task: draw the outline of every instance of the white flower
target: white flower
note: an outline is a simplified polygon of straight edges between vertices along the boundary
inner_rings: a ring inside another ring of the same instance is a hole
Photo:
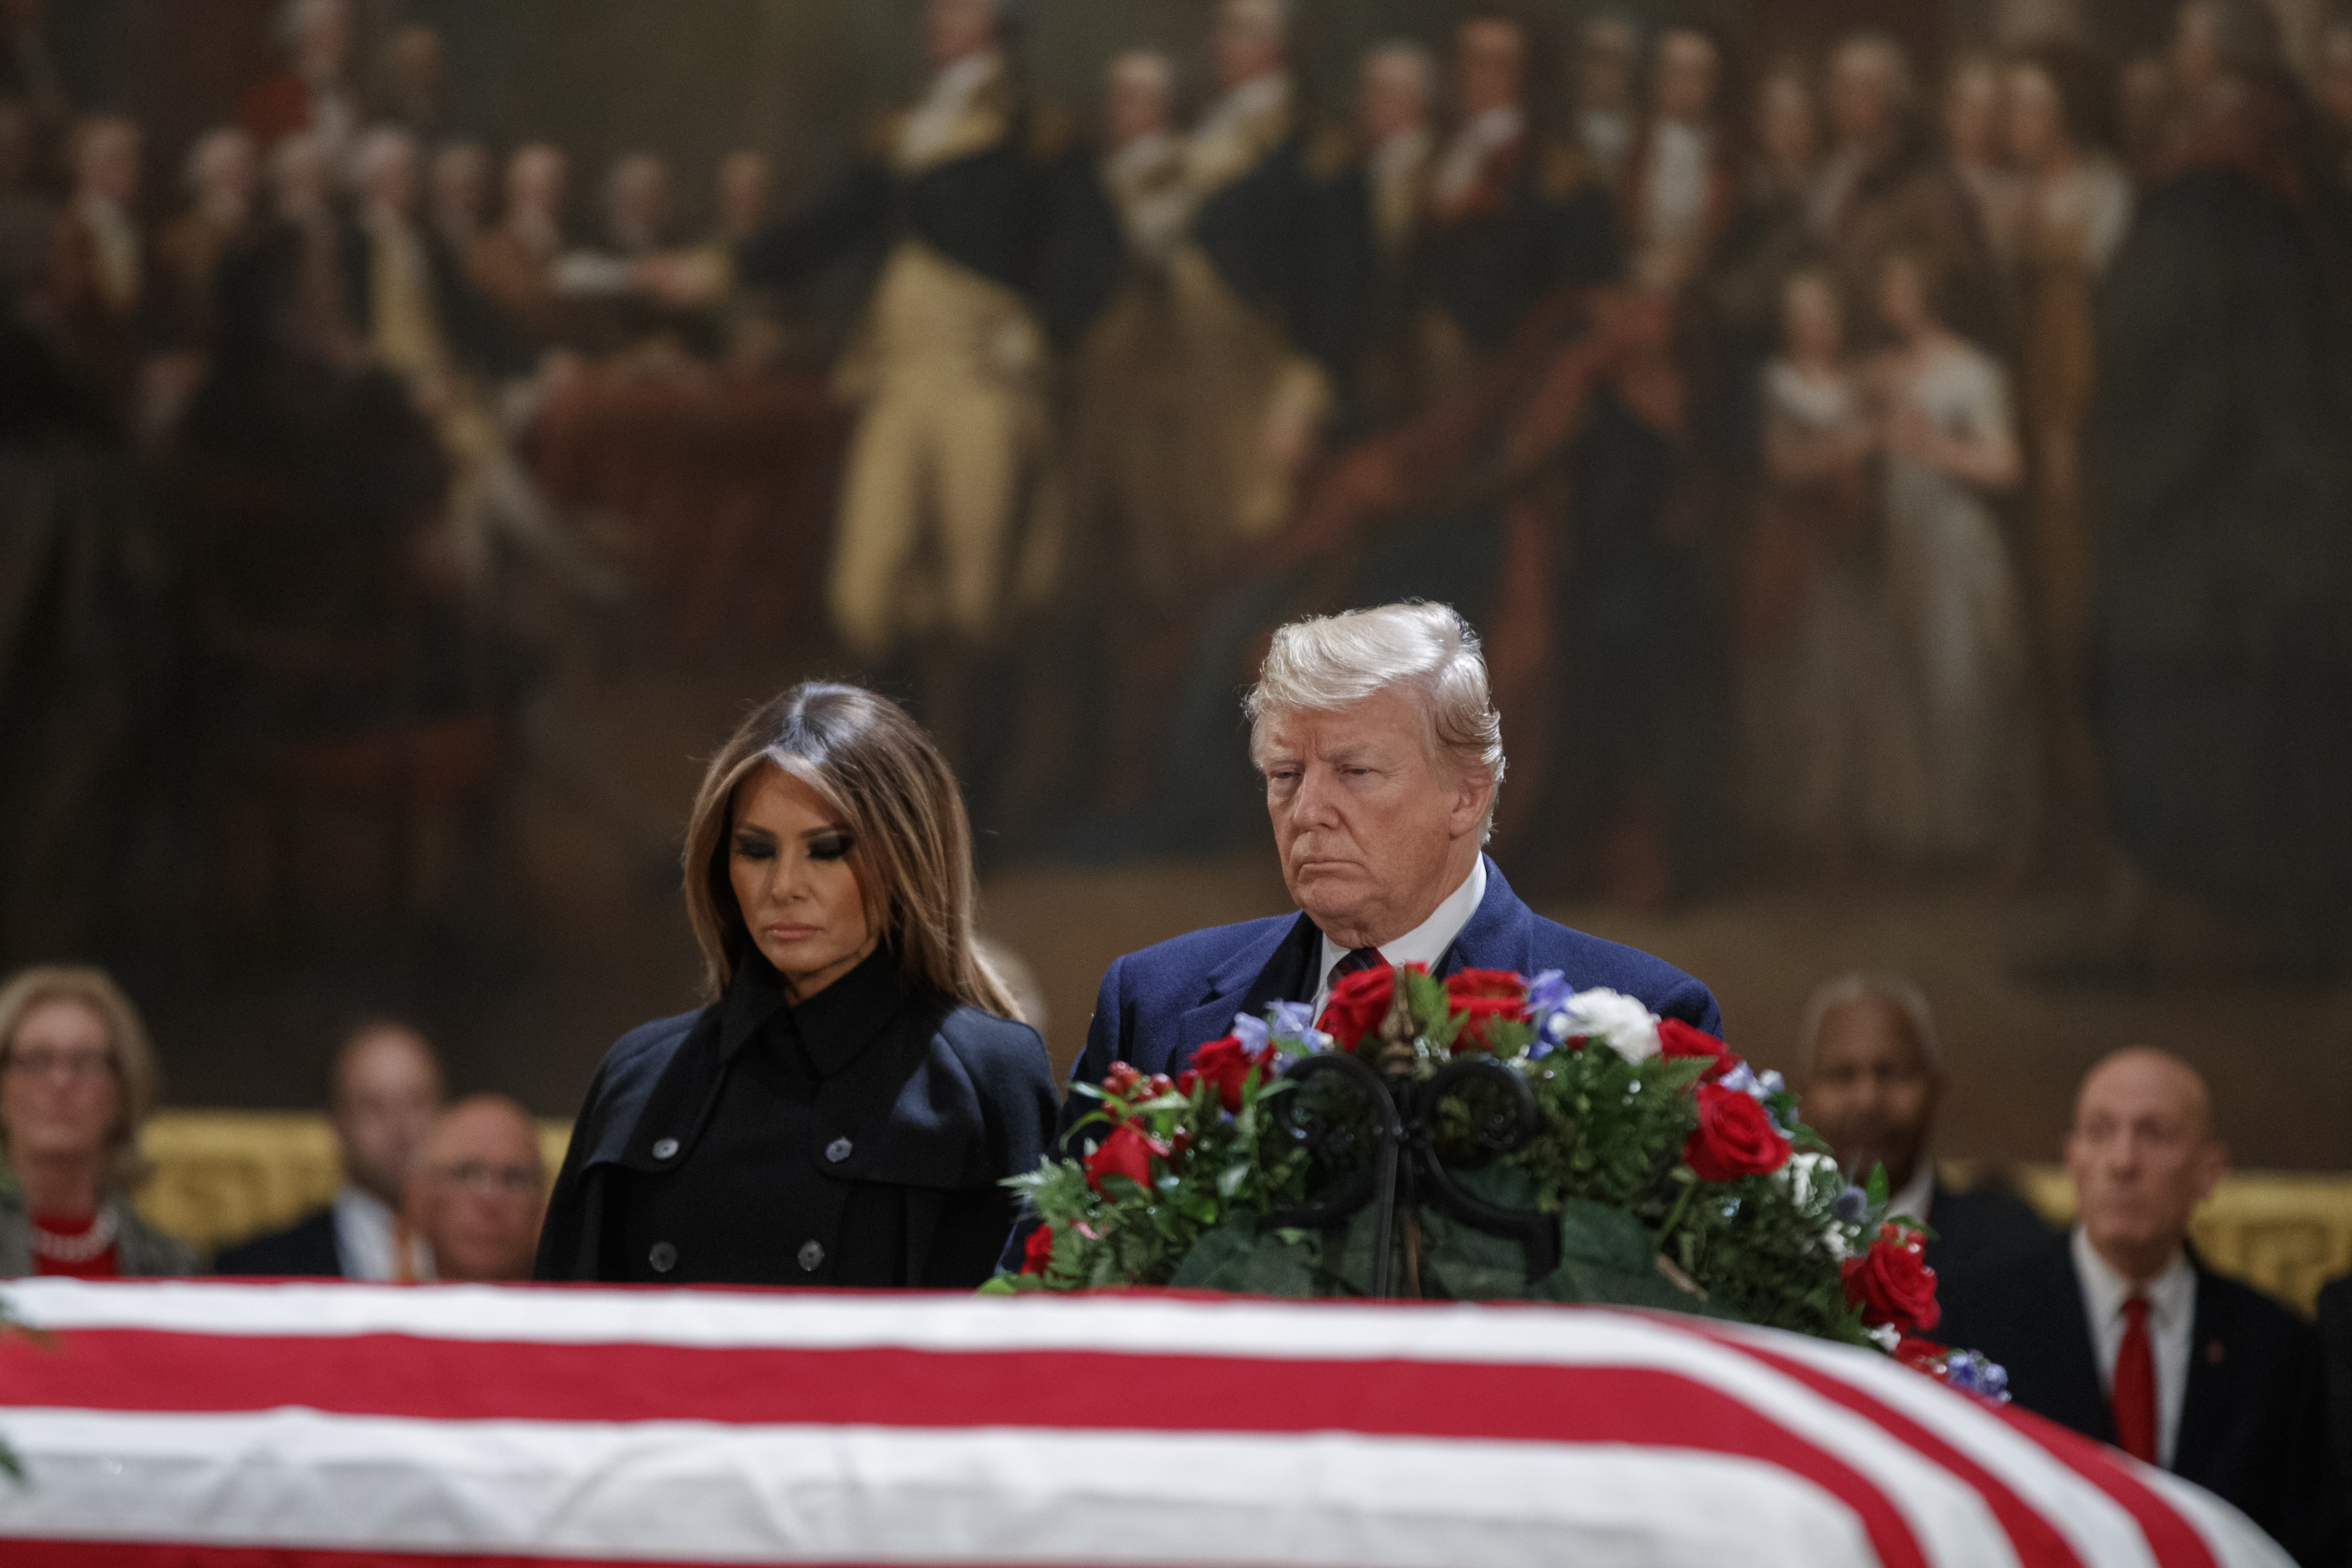
[[[1901,1331],[1892,1324],[1881,1324],[1870,1328],[1866,1331],[1869,1338],[1887,1354],[1892,1354],[1901,1343],[1902,1336]]]
[[[1594,989],[1573,994],[1565,1000],[1558,1016],[1567,1020],[1553,1038],[1604,1041],[1628,1061],[1638,1063],[1659,1053],[1658,1019],[1640,1000],[1614,990]]]
[[[1788,1188],[1792,1205],[1802,1210],[1809,1206],[1815,1193],[1825,1191],[1833,1196],[1843,1187],[1843,1176],[1835,1158],[1821,1153],[1801,1153],[1793,1155],[1779,1173],[1779,1179]]]

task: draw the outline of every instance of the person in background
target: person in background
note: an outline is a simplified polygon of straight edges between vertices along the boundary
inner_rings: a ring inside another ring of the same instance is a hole
[[[1939,1340],[1979,1351],[2005,1368],[2017,1404],[2200,1485],[2238,1508],[2308,1568],[2332,1563],[2339,1506],[2326,1426],[2323,1362],[2317,1333],[2286,1307],[2207,1268],[2187,1243],[2191,1215],[2227,1170],[2228,1151],[2215,1135],[2209,1090],[2194,1068],[2151,1048],[2126,1048],[2101,1060],[2083,1080],[2063,1152],[2080,1217],[2070,1231],[2003,1265],[1958,1274],[1944,1283]]]
[[[936,745],[897,705],[857,687],[811,682],[760,706],[711,762],[693,809],[686,850],[688,910],[707,966],[709,1006],[633,1030],[614,1046],[591,1083],[550,1207],[535,1272],[541,1280],[971,1290],[991,1276],[1018,1207],[1003,1179],[1038,1166],[1056,1112],[1045,1044],[975,953],[970,829],[957,782]]]
[[[382,55],[380,99],[376,118],[405,131],[421,144],[430,144],[448,133],[445,88],[445,53],[440,33],[430,26],[413,24],[399,27],[385,43]]]
[[[1366,322],[1355,390],[1361,425],[1376,430],[1416,412],[1422,402],[1415,370],[1415,292],[1435,142],[1432,119],[1438,85],[1436,62],[1426,47],[1399,39],[1378,46],[1364,57],[1358,74],[1357,119],[1362,153],[1360,198],[1370,243]]]
[[[147,317],[154,351],[143,371],[141,426],[153,434],[169,430],[203,379],[217,331],[217,285],[222,260],[229,253],[255,244],[261,234],[255,209],[259,172],[257,155],[251,138],[239,128],[219,127],[199,138],[188,154],[184,176],[190,204],[157,235]]]
[[[2352,1274],[2337,1278],[2322,1288],[2317,1301],[2317,1322],[2326,1354],[2331,1445],[2337,1465],[2342,1496],[2352,1500]],[[2339,1529],[2352,1528],[2339,1520]]]
[[[2015,254],[2021,411],[2028,460],[2026,549],[2035,632],[2050,852],[2075,885],[2098,892],[2118,873],[2101,807],[2097,757],[2084,710],[2084,654],[2095,552],[2092,505],[2083,483],[2081,440],[2096,387],[2097,352],[2094,308],[2096,291],[2130,225],[2134,193],[2128,174],[2097,140],[2096,78],[2077,57],[2054,49],[2019,57],[2005,70],[2003,92],[2006,149],[2024,178]]]
[[[1573,62],[1573,139],[1605,186],[1615,189],[1626,169],[1634,139],[1640,40],[1635,25],[1623,16],[1605,15],[1589,19],[1580,35]]]
[[[125,405],[131,391],[141,339],[147,267],[144,242],[137,214],[142,172],[142,135],[133,121],[115,116],[93,116],[77,125],[71,143],[72,196],[61,218],[49,295],[70,340],[72,355],[87,376]]]
[[[350,0],[286,0],[276,32],[287,57],[285,67],[260,80],[244,96],[237,120],[263,149],[271,149],[286,136],[303,132],[316,138],[330,166],[338,164],[361,128],[360,98],[350,78],[355,28]]]
[[[1949,327],[1943,277],[1926,252],[1895,251],[1882,260],[1876,278],[1876,314],[1893,340],[1872,362],[1871,378],[1881,414],[1879,486],[1885,580],[1909,685],[1913,755],[1908,821],[1890,810],[1888,849],[1914,867],[1991,861],[2005,875],[2017,875],[2031,841],[2035,790],[2026,683],[2029,653],[2024,608],[1995,507],[2024,476],[2008,379],[1992,356]]]
[[[547,1197],[546,1171],[536,1128],[522,1108],[503,1095],[478,1095],[454,1103],[436,1118],[423,1142],[404,1188],[400,1230],[414,1238],[433,1265],[430,1278],[443,1281],[511,1282],[530,1279]]]
[[[715,175],[713,238],[716,243],[730,247],[741,244],[771,222],[774,178],[772,159],[757,149],[740,148],[724,155]]]
[[[1929,1004],[1913,984],[1892,975],[1853,974],[1818,988],[1804,1008],[1798,1042],[1798,1074],[1803,1119],[1828,1142],[1849,1180],[1864,1184],[1874,1167],[1885,1170],[1890,1214],[1909,1216],[1936,1232],[1927,1245],[1927,1261],[1942,1277],[2012,1260],[2048,1240],[2049,1230],[2029,1207],[2003,1187],[1985,1186],[1960,1192],[1944,1183],[1932,1147],[1934,1123],[1948,1081]]]
[[[334,1061],[330,1108],[346,1180],[333,1203],[290,1228],[222,1251],[216,1264],[223,1274],[283,1277],[340,1277],[377,1281],[432,1277],[432,1258],[421,1244],[401,1245],[394,1220],[419,1148],[439,1109],[443,1094],[442,1072],[431,1046],[416,1030],[391,1019],[363,1021],[347,1033]]]
[[[138,1146],[140,1128],[153,1107],[159,1085],[157,1064],[139,1014],[112,980],[95,967],[45,967],[24,970],[0,988],[0,1153],[11,1179],[0,1195],[0,1279],[38,1274],[99,1278],[183,1275],[200,1271],[194,1253],[144,1224],[132,1210],[127,1195],[144,1170]]]
[[[1721,48],[1713,37],[1699,28],[1677,26],[1661,34],[1653,68],[1649,110],[1636,140],[1620,192],[1619,209],[1633,278],[1643,287],[1672,294],[1704,275],[1731,221],[1738,190],[1727,139],[1715,122],[1722,73]]]
[[[1998,64],[1990,58],[1969,55],[1953,65],[1946,75],[1940,113],[1944,154],[1953,175],[1972,204],[1979,225],[1996,263],[2005,273],[2014,263],[2024,193],[2022,180],[2008,164],[2003,141],[2004,80]]]
[[[505,206],[499,224],[480,235],[466,257],[467,282],[499,314],[509,330],[534,350],[552,346],[566,331],[565,312],[552,290],[552,270],[565,249],[562,215],[568,164],[563,151],[549,143],[530,143],[517,149],[508,159],[504,177]]]

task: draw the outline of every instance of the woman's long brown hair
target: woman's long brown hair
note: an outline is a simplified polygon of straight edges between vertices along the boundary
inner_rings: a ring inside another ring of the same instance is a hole
[[[850,856],[870,922],[908,979],[957,1000],[1010,1019],[1018,1016],[1009,993],[976,954],[973,927],[976,894],[967,814],[956,779],[935,743],[900,707],[878,695],[850,685],[809,681],[795,686],[753,711],[710,763],[696,800],[686,846],[686,895],[690,921],[705,959],[707,993],[714,999],[724,991],[751,941],[729,874],[733,802],[743,782],[765,765],[779,768],[812,789],[850,830]]]

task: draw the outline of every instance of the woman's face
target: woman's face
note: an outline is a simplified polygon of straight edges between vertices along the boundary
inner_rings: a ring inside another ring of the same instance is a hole
[[[805,783],[772,764],[765,764],[738,787],[731,810],[729,854],[730,877],[742,918],[759,952],[788,981],[795,999],[804,999],[846,973],[874,950],[879,936],[867,917],[851,831]]]
[[[56,1161],[100,1158],[119,1113],[121,1095],[116,1066],[104,1019],[81,1001],[62,998],[40,1003],[25,1014],[7,1049],[5,1071],[0,1073],[0,1123],[5,1123],[13,1158]]]

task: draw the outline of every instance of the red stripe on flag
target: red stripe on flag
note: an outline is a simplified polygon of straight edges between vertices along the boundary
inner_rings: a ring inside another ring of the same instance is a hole
[[[694,1420],[741,1424],[1293,1433],[1340,1430],[1383,1436],[1633,1445],[1720,1454],[1768,1463],[1811,1482],[1853,1509],[1888,1568],[1924,1568],[1925,1559],[1902,1515],[1864,1475],[1748,1405],[1689,1375],[1650,1367],[1497,1364],[1377,1359],[1316,1361],[1062,1351],[944,1353],[891,1348],[830,1350],[666,1347],[442,1340],[388,1334],[271,1339],[124,1330],[76,1330],[55,1334],[48,1348],[0,1343],[0,1404],[40,1407],[193,1413],[247,1412],[292,1406],[345,1414],[435,1420],[498,1419],[611,1422]]]

